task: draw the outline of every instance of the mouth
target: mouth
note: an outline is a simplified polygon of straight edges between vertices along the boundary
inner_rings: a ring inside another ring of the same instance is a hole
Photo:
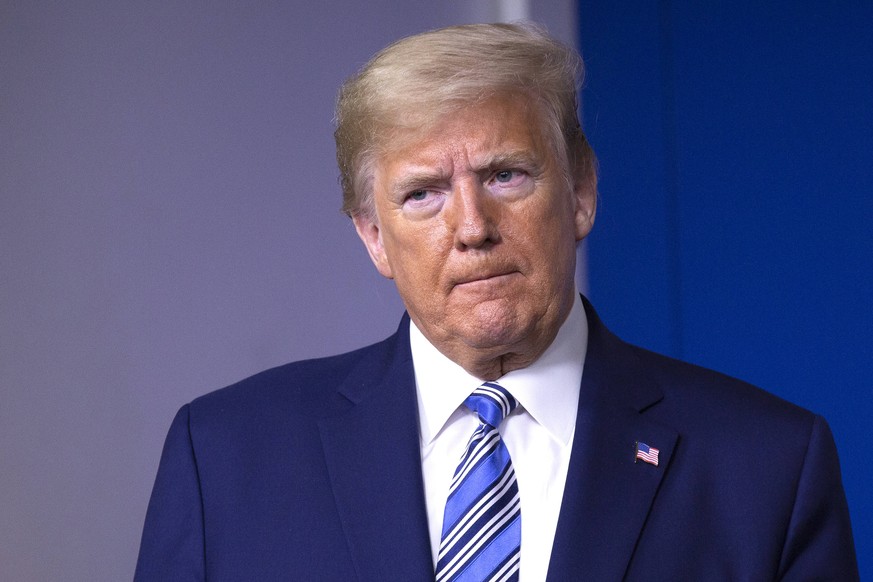
[[[517,271],[507,271],[503,272],[476,274],[461,278],[453,285],[457,288],[466,289],[486,288],[496,286],[510,282],[515,276],[521,274]]]

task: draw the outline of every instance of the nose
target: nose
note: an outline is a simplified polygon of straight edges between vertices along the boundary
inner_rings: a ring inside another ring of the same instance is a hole
[[[497,201],[492,198],[482,185],[475,181],[458,183],[453,192],[449,219],[453,226],[455,247],[459,250],[476,249],[485,248],[500,241],[500,236],[498,227],[500,210]]]

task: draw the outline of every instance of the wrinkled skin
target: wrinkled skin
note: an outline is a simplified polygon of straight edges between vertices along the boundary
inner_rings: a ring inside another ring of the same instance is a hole
[[[575,245],[590,232],[595,217],[595,189],[589,178],[567,177],[565,158],[550,145],[537,111],[520,96],[500,96],[454,111],[418,133],[408,131],[392,137],[392,147],[376,161],[373,185],[373,213],[361,213],[354,218],[357,231],[381,275],[393,279],[412,319],[432,344],[473,375],[487,381],[534,362],[551,343],[574,302]]]

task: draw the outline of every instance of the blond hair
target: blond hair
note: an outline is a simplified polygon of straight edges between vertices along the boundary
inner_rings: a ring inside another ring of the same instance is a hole
[[[343,193],[343,211],[351,216],[372,211],[372,186],[374,165],[378,156],[386,151],[393,133],[402,129],[423,128],[451,111],[499,94],[521,94],[536,105],[556,152],[564,158],[568,182],[587,180],[596,188],[596,159],[580,127],[577,115],[577,90],[583,76],[583,64],[577,52],[552,38],[539,27],[529,23],[510,24],[477,24],[448,27],[401,39],[376,54],[357,75],[346,81],[340,90],[337,103],[335,139]]]

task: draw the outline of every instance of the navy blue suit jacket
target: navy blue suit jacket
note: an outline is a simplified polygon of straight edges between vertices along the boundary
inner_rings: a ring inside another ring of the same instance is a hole
[[[848,514],[833,438],[824,419],[737,380],[630,346],[608,332],[587,302],[589,340],[568,477],[549,569],[549,580],[692,580],[856,580],[858,576]],[[169,432],[148,510],[135,580],[298,580],[433,581],[420,460],[417,405],[406,316],[396,334],[381,343],[335,357],[287,364],[197,399],[180,410]],[[660,449],[659,466],[634,461],[637,440]]]

